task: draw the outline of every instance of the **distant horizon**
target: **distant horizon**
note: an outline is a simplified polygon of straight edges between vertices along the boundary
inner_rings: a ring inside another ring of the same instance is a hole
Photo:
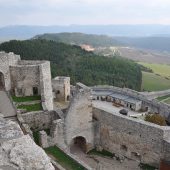
[[[170,24],[147,24],[143,23],[139,24],[125,24],[121,23],[123,24],[62,24],[64,25],[58,24],[45,25],[27,24],[12,24],[1,26],[0,24],[0,28],[7,27],[23,26],[33,26],[37,27],[35,26],[40,27],[38,26],[43,27],[48,27],[63,26],[65,27],[70,26],[125,26],[123,25],[128,26],[141,26],[139,25],[146,26],[144,25],[149,26],[170,26]]]

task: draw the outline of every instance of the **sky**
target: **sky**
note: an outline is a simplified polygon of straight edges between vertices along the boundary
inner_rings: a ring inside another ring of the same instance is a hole
[[[15,25],[68,25],[72,24],[85,25],[98,25],[121,24],[159,24],[170,25],[170,0],[0,0],[0,26]]]

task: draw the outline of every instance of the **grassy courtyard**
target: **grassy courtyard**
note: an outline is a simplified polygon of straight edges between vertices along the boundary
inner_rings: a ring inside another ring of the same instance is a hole
[[[47,148],[44,150],[48,153],[47,154],[53,155],[51,156],[55,157],[56,161],[67,170],[86,170],[86,168],[85,168],[81,165],[79,164],[70,157],[67,155],[56,146],[51,147]]]
[[[27,102],[32,101],[41,100],[41,96],[30,96],[20,97],[12,96],[13,101],[16,102]]]
[[[36,111],[44,110],[43,109],[41,103],[36,103],[38,104],[26,105],[20,105],[16,108],[21,109],[26,109],[27,112]]]

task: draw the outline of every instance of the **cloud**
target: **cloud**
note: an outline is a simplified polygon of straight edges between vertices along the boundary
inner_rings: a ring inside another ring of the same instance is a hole
[[[151,24],[155,23],[156,24],[170,24],[170,13],[169,9],[170,5],[170,0],[108,0],[0,0],[0,26],[16,24],[47,25],[75,24],[129,24],[149,23]]]

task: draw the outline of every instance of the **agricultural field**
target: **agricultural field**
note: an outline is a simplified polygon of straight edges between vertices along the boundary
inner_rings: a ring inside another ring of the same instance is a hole
[[[153,73],[143,72],[142,73],[142,90],[145,91],[158,91],[163,90],[170,89],[170,80],[163,78],[165,77],[159,76]]]
[[[162,64],[153,64],[141,62],[137,62],[140,64],[148,68],[152,69],[154,73],[166,78],[169,78],[170,80],[170,65]]]
[[[156,91],[170,89],[170,65],[162,64],[153,64],[141,62],[137,63],[140,64],[148,68],[152,69],[153,73],[146,72],[142,72],[142,90],[149,91]]]
[[[166,96],[158,97],[157,100],[163,102],[167,104],[170,104],[170,95],[168,95]]]

